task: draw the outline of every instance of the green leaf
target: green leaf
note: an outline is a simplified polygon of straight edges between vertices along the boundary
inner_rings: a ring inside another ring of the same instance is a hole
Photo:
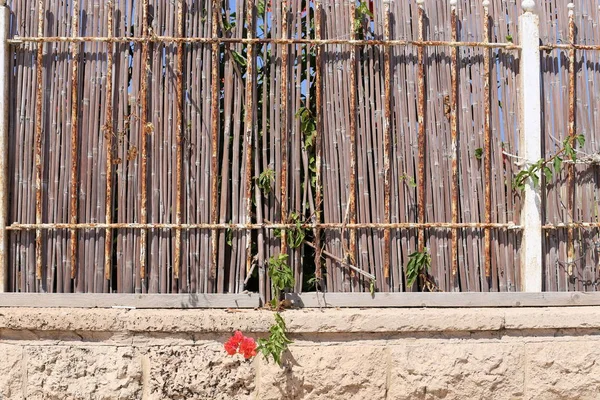
[[[534,186],[534,187],[538,187],[539,185],[539,177],[535,174],[533,174],[530,176],[533,182]]]
[[[374,18],[374,16],[371,12],[366,2],[362,2],[362,0],[358,8],[356,9],[357,13],[357,14],[361,14],[361,16],[369,16],[370,18]]]
[[[585,139],[584,135],[579,134],[581,135],[576,136],[576,140],[578,141],[579,145],[579,147],[584,147],[585,143]]]
[[[405,181],[409,187],[416,187],[417,185],[413,177],[404,174],[398,179],[402,180],[406,180]]]
[[[316,134],[316,132],[317,131],[313,130],[305,136],[305,147],[308,148],[312,147],[314,142],[314,138]],[[314,158],[311,159],[314,161]]]
[[[232,244],[233,236],[233,231],[230,229],[232,228],[227,228],[226,235],[226,242],[231,248]],[[232,223],[230,220],[230,224]]]
[[[572,161],[576,161],[576,155],[574,150],[569,140],[565,144],[565,153]]]
[[[269,259],[268,264],[268,274],[271,279],[272,284],[274,288],[280,292],[284,290],[293,286],[295,282],[292,269],[287,265],[288,258],[288,254],[280,254],[277,256],[273,256]]]
[[[245,67],[247,66],[247,61],[245,57],[238,52],[234,50],[232,50],[231,53],[233,57],[233,58],[240,66]]]
[[[512,35],[506,35],[506,41],[510,43],[513,43],[513,39]]]
[[[258,0],[258,2],[256,4],[257,15],[260,16],[264,15],[266,7],[265,6],[265,0]]]
[[[296,118],[301,118],[306,111],[306,107],[302,106],[300,106],[295,115]]]
[[[560,172],[562,165],[562,158],[558,156],[556,156],[553,162],[554,172],[558,174]]]
[[[292,341],[287,337],[286,332],[287,328],[285,322],[279,313],[275,313],[275,322],[269,329],[270,336],[266,339],[258,339],[258,346],[257,350],[261,352],[267,361],[271,357],[277,364],[281,366],[282,357],[288,346]]]
[[[548,182],[552,181],[553,176],[553,172],[552,171],[549,167],[545,166],[544,165],[543,172],[544,173],[546,180],[546,182]]]
[[[269,168],[261,173],[256,179],[257,181],[257,185],[263,192],[266,195],[270,193],[272,186],[275,180],[275,171]]]
[[[475,149],[475,158],[479,160],[481,160],[483,156],[483,150],[482,148],[479,148]]]
[[[419,274],[424,273],[428,271],[430,267],[431,259],[428,249],[426,247],[421,251],[417,251],[409,255],[409,261],[407,265],[406,270],[407,286],[409,287],[413,285],[418,278]]]

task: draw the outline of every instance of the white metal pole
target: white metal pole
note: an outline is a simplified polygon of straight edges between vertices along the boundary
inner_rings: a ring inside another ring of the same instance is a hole
[[[7,184],[8,176],[8,114],[9,105],[8,94],[9,70],[10,66],[9,57],[9,47],[7,41],[9,33],[9,21],[10,11],[5,1],[2,1],[0,7],[0,116],[0,293],[8,291],[8,260],[7,231],[6,231],[8,207],[8,188]]]
[[[541,134],[541,95],[539,33],[539,17],[535,13],[535,2],[531,0],[523,0],[522,5],[524,12],[519,19],[519,38],[521,46],[519,84],[520,118],[519,155],[529,164],[537,162],[542,157]],[[531,178],[526,184],[522,200],[521,219],[520,223],[523,228],[520,258],[522,285],[521,290],[527,292],[542,292],[542,251],[541,190],[539,186],[535,187]]]

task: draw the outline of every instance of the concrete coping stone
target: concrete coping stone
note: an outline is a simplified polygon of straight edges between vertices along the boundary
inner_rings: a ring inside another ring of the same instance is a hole
[[[282,313],[290,333],[406,333],[429,332],[484,332],[510,330],[535,330],[600,329],[600,307],[541,308],[450,308],[438,309],[416,308],[324,309],[287,310]],[[175,310],[133,309],[33,308],[0,308],[0,330],[57,331],[156,333],[221,333],[239,330],[246,332],[266,332],[273,322],[273,312],[262,310],[236,310],[188,309]]]

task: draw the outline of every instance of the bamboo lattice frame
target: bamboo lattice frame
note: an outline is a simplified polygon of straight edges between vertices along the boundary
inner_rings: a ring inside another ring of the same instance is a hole
[[[96,8],[93,1],[75,0],[70,4],[44,1],[14,0],[8,4],[15,12],[12,35],[16,83],[13,116],[27,112],[17,105],[34,98],[33,128],[13,126],[14,176],[35,177],[35,183],[21,191],[15,181],[11,214],[12,286],[14,291],[103,292],[242,292],[256,264],[259,268],[257,288],[263,300],[270,298],[268,277],[263,271],[269,256],[289,252],[297,283],[295,290],[301,291],[307,247],[287,249],[286,235],[293,229],[311,229],[315,265],[321,266],[323,250],[331,255],[315,273],[328,291],[368,291],[370,277],[375,277],[378,291],[406,291],[403,270],[410,252],[429,246],[433,256],[433,276],[443,290],[518,291],[518,197],[505,184],[518,169],[505,154],[517,153],[514,137],[517,113],[515,59],[520,48],[514,26],[493,23],[491,10],[516,17],[521,11],[496,2],[471,12],[465,3],[437,5],[419,2],[374,1],[374,17],[359,16],[356,2],[287,0],[257,16],[258,2],[206,2],[204,10],[194,9],[188,1],[170,2],[143,0],[134,13],[131,0],[109,1]],[[545,230],[560,235],[558,250],[546,254],[546,287],[559,290],[582,289],[594,271],[569,286],[572,273],[553,272],[554,261],[576,262],[576,229],[596,231],[600,224],[575,222],[593,220],[593,211],[570,196],[562,209],[559,182],[549,185]],[[600,50],[600,45],[576,43],[574,12],[568,18],[557,16],[555,22],[569,28],[568,44],[544,41],[541,51],[569,53],[569,113],[554,125],[568,125],[568,136],[576,134],[576,54]],[[296,112],[306,102],[316,110],[316,194],[307,179],[309,163]],[[298,60],[314,48],[314,98],[305,98],[308,89],[302,87],[303,65]],[[255,178],[275,163],[274,192],[264,195],[257,187]],[[49,139],[50,125],[70,130],[55,148]],[[258,70],[263,67],[269,51],[268,85],[259,93]],[[567,193],[575,193],[576,165],[568,165]],[[371,39],[357,38],[356,20],[373,30]],[[68,116],[57,99],[65,89],[70,93]],[[300,211],[307,221],[290,223],[292,211]],[[50,15],[71,22],[48,27]],[[245,75],[234,56],[245,51]],[[69,203],[56,200],[61,188],[68,191]],[[53,174],[62,176],[52,189],[48,186]],[[471,156],[480,145],[483,163]],[[89,12],[82,27],[80,8]],[[260,37],[259,30],[270,30],[272,37]],[[547,139],[557,131],[546,124]],[[260,127],[257,100],[263,103]],[[473,98],[480,109],[467,109]],[[203,211],[193,219],[194,204]],[[102,213],[82,193],[90,194]],[[465,25],[471,26],[477,34],[467,34]],[[37,18],[25,17],[35,7]],[[194,183],[203,187],[192,196]],[[70,156],[50,156],[66,150]],[[26,195],[34,193],[34,208]],[[59,172],[68,167],[68,179]],[[577,212],[582,218],[564,218]],[[582,190],[595,191],[584,182]],[[514,34],[514,43],[504,41]]]

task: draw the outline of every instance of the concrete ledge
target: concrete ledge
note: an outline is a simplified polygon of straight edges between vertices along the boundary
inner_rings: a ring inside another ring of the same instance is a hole
[[[369,293],[313,293],[287,294],[287,299],[297,308],[326,308],[336,307],[357,308],[366,307],[385,308],[485,308],[514,307],[553,307],[600,306],[600,292],[547,292],[529,293],[515,292],[501,293],[491,292],[485,293],[469,292],[419,293],[415,292],[399,293],[377,293],[373,296]],[[112,308],[157,309],[220,308],[259,308],[259,296],[255,293],[227,294],[71,294],[24,293],[0,293],[0,307],[63,308]]]
[[[501,309],[479,308],[457,309],[376,309],[319,309],[288,310],[283,313],[290,332],[297,333],[400,333],[423,332],[494,332],[510,330],[529,330],[600,329],[600,307],[573,307],[569,308],[509,308]],[[36,331],[119,332],[166,333],[205,333],[230,332],[237,329],[247,332],[266,332],[273,321],[273,312],[261,310],[169,310],[73,309],[1,308],[0,313],[0,329]]]
[[[285,296],[294,306],[306,308],[341,307],[358,308],[363,307],[442,308],[473,308],[524,307],[561,307],[584,306],[600,306],[600,292],[537,292],[533,293],[517,292],[446,292],[430,293],[414,292],[392,293],[377,293],[373,295],[369,293],[336,293],[311,292],[299,294],[292,293]]]
[[[78,293],[68,294],[44,293],[0,293],[0,308],[5,307],[59,308],[111,308],[174,309],[201,308],[255,308],[261,306],[258,294],[253,293],[231,294],[119,294]]]
[[[246,361],[240,355],[228,356],[222,345],[237,328],[253,338],[265,337],[273,319],[273,312],[261,310],[225,310],[191,309],[184,310],[47,308],[6,307],[0,309],[0,395],[3,400],[22,399],[228,399],[320,399],[420,400],[505,399],[597,399],[600,388],[600,307],[476,308],[426,308],[312,309],[290,310],[283,313],[292,341],[281,367],[259,356]]]

